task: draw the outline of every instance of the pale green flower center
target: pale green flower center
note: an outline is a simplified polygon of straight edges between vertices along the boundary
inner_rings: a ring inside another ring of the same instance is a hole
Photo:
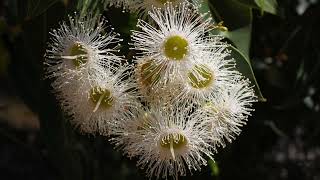
[[[171,59],[176,60],[182,60],[188,52],[188,41],[184,38],[180,36],[174,35],[176,36],[172,36],[167,39],[164,44],[164,50],[165,56]]]
[[[184,135],[180,134],[169,134],[161,138],[160,145],[163,148],[170,150],[172,157],[175,161],[175,150],[177,150],[187,146],[188,143],[186,137]]]
[[[79,67],[84,64],[88,61],[88,53],[84,46],[83,45],[79,43],[77,43],[73,44],[70,48],[69,52],[69,56],[73,56],[74,58],[72,59],[73,63],[76,67]]]
[[[215,79],[215,77],[212,71],[211,71],[205,66],[198,66],[196,65],[192,71],[188,73],[189,83],[195,88],[200,89],[205,88],[210,86]],[[196,70],[197,75],[196,77],[194,70],[195,72]]]
[[[94,111],[94,112],[99,108],[101,107],[107,109],[111,108],[113,104],[114,100],[114,98],[113,98],[110,90],[101,88],[102,87],[95,87],[90,90],[90,100],[96,105]]]
[[[170,145],[171,146],[175,149],[178,149],[183,147],[187,145],[187,141],[184,135],[180,134],[169,134],[165,136],[161,139],[160,145],[164,148],[170,149]]]
[[[159,81],[160,77],[160,69],[161,67],[156,65],[153,60],[148,60],[140,66],[138,74],[140,77],[140,82],[141,82],[143,86],[149,86],[154,84]]]

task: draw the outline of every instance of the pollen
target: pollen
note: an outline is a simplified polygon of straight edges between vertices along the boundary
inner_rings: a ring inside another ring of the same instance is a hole
[[[195,66],[193,70],[192,71],[188,73],[188,77],[190,85],[195,88],[198,89],[206,88],[208,87],[214,82],[215,78],[215,77],[212,71],[210,71],[210,69],[205,66]],[[191,72],[194,71],[196,72]]]
[[[182,60],[188,53],[188,41],[184,38],[180,36],[174,35],[176,36],[172,36],[167,39],[164,44],[164,53],[166,57],[175,60]]]
[[[73,57],[72,61],[75,66],[75,67],[79,67],[84,64],[87,63],[88,59],[88,53],[86,49],[83,45],[79,43],[76,43],[72,45],[69,51],[69,55]]]
[[[94,113],[97,109],[102,108],[108,109],[112,107],[114,100],[114,98],[113,98],[110,90],[101,88],[99,87],[95,87],[91,89],[90,94],[90,98],[91,100],[95,105]]]

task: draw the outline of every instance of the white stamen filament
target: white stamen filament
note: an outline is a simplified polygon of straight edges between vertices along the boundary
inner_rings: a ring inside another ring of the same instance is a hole
[[[98,110],[98,109],[102,101],[105,96],[106,92],[104,92],[100,97],[96,105],[94,110],[92,111],[95,112]]]
[[[86,57],[86,55],[77,55],[73,56],[60,56],[64,59],[72,60],[78,58]],[[58,56],[57,55],[57,57],[58,57]]]
[[[174,161],[176,160],[175,157],[175,155],[173,145],[173,140],[174,142],[173,138],[170,138],[170,151]]]

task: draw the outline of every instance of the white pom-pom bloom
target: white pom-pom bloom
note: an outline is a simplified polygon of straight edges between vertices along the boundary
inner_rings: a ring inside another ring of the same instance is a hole
[[[75,80],[62,90],[58,97],[65,111],[72,116],[71,123],[82,132],[91,133],[99,133],[104,135],[108,135],[110,125],[119,119],[123,120],[132,118],[141,106],[136,99],[138,96],[134,90],[136,86],[134,82],[129,77],[130,75],[126,68],[121,68],[114,74],[103,69],[97,72],[88,79]]]
[[[63,22],[58,29],[51,32],[51,41],[46,52],[45,59],[47,77],[52,78],[56,78],[55,83],[58,87],[68,83],[74,79],[88,78],[92,72],[101,67],[105,67],[112,68],[114,63],[119,65],[121,58],[113,54],[116,50],[117,45],[122,40],[117,37],[118,35],[111,32],[103,34],[105,29],[105,20],[99,17],[85,16],[87,17],[81,17],[77,16],[75,18],[69,17],[69,24]]]
[[[161,99],[162,105],[164,105],[171,102],[173,98],[177,96],[181,91],[182,90],[178,87],[181,85],[177,82],[171,82],[170,85],[166,85],[163,83],[159,83],[161,76],[161,72],[165,70],[165,67],[157,65],[155,63],[153,59],[146,57],[142,57],[143,59],[138,60],[139,64],[138,62],[136,69],[135,67],[135,78],[136,78],[139,91],[143,96],[143,100],[150,103],[159,103],[159,100]]]
[[[153,60],[155,66],[161,67],[155,69],[161,69],[159,82],[169,82],[177,78],[182,78],[182,73],[185,69],[189,69],[201,61],[201,56],[211,50],[211,45],[208,43],[209,39],[205,34],[210,28],[210,19],[204,20],[195,10],[184,3],[175,6],[171,3],[167,3],[164,9],[153,8],[151,12],[149,12],[150,17],[155,21],[154,26],[140,19],[137,25],[142,31],[133,31],[132,39],[134,47],[134,49],[139,51],[141,56],[137,58],[137,63],[142,64],[138,62],[143,60],[147,57]]]
[[[209,99],[219,98],[220,92],[225,91],[236,82],[235,81],[241,77],[240,73],[235,69],[235,60],[227,57],[231,54],[226,48],[228,45],[220,42],[219,38],[211,39],[214,41],[212,45],[212,52],[208,55],[204,55],[201,59],[202,61],[192,67],[188,69],[183,70],[184,74],[184,78],[181,84],[182,89],[179,96],[173,100],[175,101],[178,99],[186,104],[195,103],[201,104]]]
[[[221,92],[220,96],[212,99],[209,99],[207,104],[197,110],[194,114],[194,118],[201,120],[201,122],[207,124],[207,128],[209,131],[208,136],[219,137],[219,141],[215,142],[211,142],[216,145],[220,145],[225,146],[225,140],[230,142],[238,136],[242,130],[239,128],[246,124],[248,118],[254,110],[252,107],[252,103],[257,101],[257,97],[255,96],[253,88],[249,84],[249,80],[243,80],[239,79],[237,82],[224,91]]]
[[[194,170],[201,170],[201,165],[207,165],[207,158],[212,159],[213,152],[216,150],[207,142],[211,142],[212,136],[208,136],[207,128],[201,126],[196,119],[189,118],[188,112],[183,109],[173,108],[176,110],[172,111],[161,109],[155,109],[140,113],[140,116],[131,121],[125,123],[126,127],[116,133],[118,136],[112,139],[118,147],[122,147],[125,153],[130,157],[138,157],[138,166],[146,170],[148,177],[167,178],[171,176],[176,179],[180,176],[185,176],[188,170],[191,172]]]

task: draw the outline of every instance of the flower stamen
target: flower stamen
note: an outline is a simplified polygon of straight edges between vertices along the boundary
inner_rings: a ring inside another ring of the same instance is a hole
[[[75,67],[79,67],[84,64],[87,63],[88,59],[88,53],[86,49],[82,44],[78,43],[75,43],[70,47],[69,52],[69,56],[73,57],[72,58],[73,63]]]
[[[170,142],[170,151],[174,161],[175,161],[175,157],[173,145],[174,143],[173,144],[173,140],[171,137]]]
[[[191,72],[188,73],[188,76],[189,82],[193,88],[200,89],[208,87],[214,82],[215,78],[215,77],[212,71],[211,71],[205,66],[198,66],[196,65]],[[197,72],[192,72],[192,71],[196,71]]]
[[[94,112],[96,112],[99,108],[99,107],[103,106],[103,108],[107,109],[111,108],[114,100],[112,96],[110,91],[107,89],[103,89],[99,87],[94,87],[96,88],[91,89],[90,96],[91,101],[94,103],[95,103],[95,107],[93,111]]]
[[[180,134],[168,134],[162,138],[160,143],[161,147],[168,149],[169,149],[172,156],[173,160],[175,160],[175,150],[180,149],[186,146],[187,144],[187,140],[184,135]]]

